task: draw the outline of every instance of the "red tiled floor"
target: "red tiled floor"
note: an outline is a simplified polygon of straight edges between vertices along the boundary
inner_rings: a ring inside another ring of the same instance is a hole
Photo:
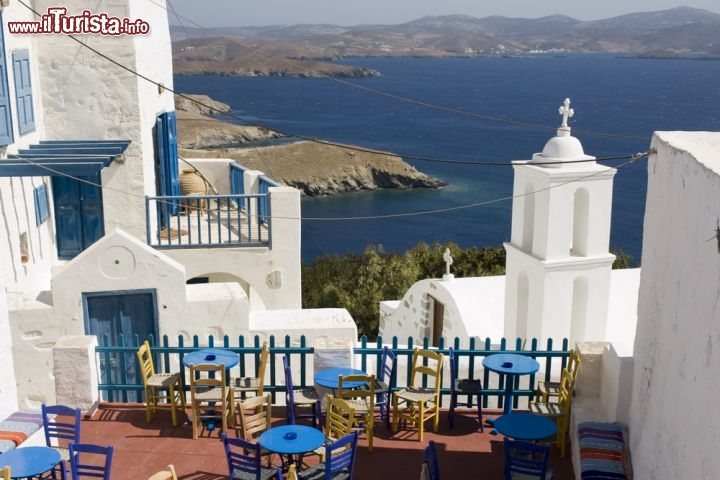
[[[160,411],[150,424],[146,423],[144,405],[103,404],[90,420],[84,420],[82,426],[82,442],[115,446],[112,470],[112,480],[143,480],[172,462],[181,480],[218,480],[228,478],[228,471],[218,431],[203,431],[203,437],[193,440],[191,426],[187,423],[172,428],[169,412]],[[454,430],[448,430],[446,412],[442,412],[439,433],[426,432],[423,443],[417,441],[416,429],[401,431],[394,435],[379,421],[375,424],[374,451],[368,453],[364,437],[360,441],[354,476],[355,480],[419,479],[422,451],[431,438],[437,444],[442,480],[461,479],[501,479],[503,464],[502,436],[490,434],[491,428],[485,427],[485,433],[479,433],[472,411],[466,416],[456,414]],[[569,458],[561,459],[557,448],[553,447],[550,465],[555,471],[555,480],[573,479],[572,466]],[[277,407],[273,412],[277,424],[284,424],[283,407]],[[497,412],[486,412],[488,417],[496,416]]]

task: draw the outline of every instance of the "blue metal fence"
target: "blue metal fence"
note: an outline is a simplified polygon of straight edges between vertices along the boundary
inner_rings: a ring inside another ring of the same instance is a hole
[[[269,188],[273,186],[280,186],[278,183],[264,176],[259,176],[259,193],[264,196],[258,200],[258,214],[260,223],[265,224],[269,223],[270,217],[270,213]]]
[[[142,401],[143,385],[137,366],[136,353],[141,340],[136,336],[126,339],[120,336],[116,345],[110,345],[108,337],[103,337],[96,350],[101,366],[101,382],[99,387],[103,400],[113,402],[131,402]],[[457,338],[449,345],[442,337],[437,348],[447,353],[447,348],[452,345],[459,365],[466,367],[471,376],[481,368],[483,358],[494,353],[515,353],[529,356],[539,361],[544,380],[550,380],[553,375],[553,369],[559,373],[566,365],[569,352],[567,339],[561,340],[559,349],[553,350],[555,343],[549,338],[543,349],[533,338],[528,349],[521,339],[517,339],[514,346],[503,338],[498,345],[493,345],[489,339],[481,341],[471,338],[465,345]],[[258,365],[262,342],[258,336],[248,339],[242,336],[232,340],[227,335],[217,341],[212,335],[202,341],[196,335],[188,346],[182,336],[178,337],[175,345],[171,345],[168,337],[164,336],[158,344],[150,337],[157,372],[166,372],[179,369],[186,376],[185,370],[182,366],[184,355],[200,348],[224,348],[239,354],[240,360],[237,366],[232,369],[232,376],[251,376],[257,374],[246,365]],[[280,339],[270,336],[268,340],[271,354],[267,369],[265,391],[272,393],[274,402],[278,394],[285,391],[282,355],[288,355],[291,363],[300,373],[299,378],[294,379],[295,386],[313,386],[313,381],[309,373],[314,357],[314,348],[307,345],[305,337],[301,337],[298,345],[293,345],[289,336]],[[381,338],[370,342],[363,336],[352,352],[359,360],[359,368],[366,371],[379,371],[384,342]],[[486,408],[491,398],[495,398],[494,407],[503,408],[505,377],[482,368],[483,402]],[[396,336],[387,345],[391,347],[402,365],[410,365],[414,347],[432,348],[427,337],[418,345],[410,337],[405,344],[400,345]],[[514,408],[518,407],[521,398],[527,401],[535,394],[536,374],[524,377],[522,386],[517,377],[514,389]],[[410,372],[408,368],[407,374],[396,379],[396,387],[402,387],[408,385]],[[449,395],[449,380],[445,379],[442,391],[443,395]],[[190,385],[187,378],[184,385]]]

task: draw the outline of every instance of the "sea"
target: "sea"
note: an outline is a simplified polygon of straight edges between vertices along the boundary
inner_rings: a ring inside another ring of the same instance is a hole
[[[416,169],[446,181],[448,186],[438,189],[380,190],[302,199],[302,261],[309,262],[322,255],[360,253],[369,246],[377,246],[388,252],[402,252],[421,242],[453,242],[463,247],[499,246],[510,238],[513,179],[512,160],[529,160],[552,137],[562,120],[558,109],[568,97],[575,114],[568,122],[587,154],[597,157],[600,164],[618,168],[614,181],[610,248],[629,254],[636,265],[641,261],[642,234],[647,178],[647,159],[630,162],[628,156],[648,150],[654,130],[720,131],[720,60],[643,59],[607,54],[448,58],[351,58],[337,62],[379,70],[381,76],[344,79],[276,77],[175,76],[175,91],[208,95],[231,106],[238,123],[259,124],[296,135],[392,152],[401,156]]]

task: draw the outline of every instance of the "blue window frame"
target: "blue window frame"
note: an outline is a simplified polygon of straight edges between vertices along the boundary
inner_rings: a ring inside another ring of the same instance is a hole
[[[5,56],[3,29],[2,11],[0,11],[0,145],[7,145],[13,143],[13,137],[12,122],[9,93],[7,71],[8,71]]]
[[[30,73],[30,69],[29,54],[28,50],[19,50],[13,52],[13,66],[17,107],[18,125],[20,135],[26,134],[35,130],[35,125],[33,105],[33,97]]]
[[[45,183],[44,183],[34,189],[34,198],[35,208],[36,224],[40,225],[46,221],[49,215],[48,197],[47,192],[47,188]]]

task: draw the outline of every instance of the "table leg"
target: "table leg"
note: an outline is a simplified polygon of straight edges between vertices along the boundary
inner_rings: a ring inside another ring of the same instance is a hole
[[[506,379],[505,390],[505,394],[503,412],[504,415],[511,413],[512,409],[513,395],[513,391],[515,375],[508,374]]]

